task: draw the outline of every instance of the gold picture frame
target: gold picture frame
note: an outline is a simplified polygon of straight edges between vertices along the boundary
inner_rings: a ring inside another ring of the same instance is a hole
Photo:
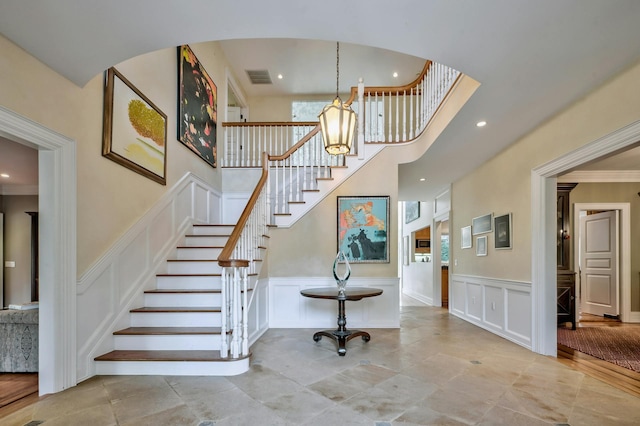
[[[116,69],[112,67],[106,71],[104,97],[103,138],[102,155],[107,158],[135,172],[161,184],[166,186],[166,155],[167,133],[167,116]]]

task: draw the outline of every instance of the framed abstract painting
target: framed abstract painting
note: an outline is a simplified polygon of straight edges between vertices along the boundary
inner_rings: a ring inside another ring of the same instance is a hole
[[[129,169],[161,184],[166,186],[166,141],[167,119],[165,114],[120,73],[114,68],[109,68],[106,73],[104,96],[103,134],[102,155],[107,158]]]
[[[337,237],[338,243],[338,250],[344,253],[350,263],[390,263],[389,252],[389,240],[390,196],[337,196],[338,233]]]
[[[217,88],[213,81],[188,45],[178,46],[179,66],[178,74],[179,78],[178,133],[178,140],[214,168],[217,164]]]

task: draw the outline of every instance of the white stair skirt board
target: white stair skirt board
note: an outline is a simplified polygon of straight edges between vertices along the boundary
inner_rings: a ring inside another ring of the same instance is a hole
[[[227,360],[211,362],[188,361],[104,361],[96,362],[96,375],[153,375],[200,376],[233,376],[241,374],[249,370],[249,357],[236,360]]]
[[[220,350],[221,342],[221,335],[216,335],[187,334],[183,335],[119,335],[115,336],[115,350],[153,350],[157,351],[164,350],[174,350],[178,348],[181,350]]]

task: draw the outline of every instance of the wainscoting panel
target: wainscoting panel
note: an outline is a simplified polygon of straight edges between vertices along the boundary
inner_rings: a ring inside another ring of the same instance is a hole
[[[453,274],[450,278],[450,313],[529,349],[531,349],[531,303],[531,284],[527,282],[504,280]]]
[[[76,292],[78,316],[82,321],[78,322],[77,345],[77,382],[92,376],[95,370],[93,358],[114,348],[113,332],[129,324],[129,310],[142,305],[142,290],[155,287],[155,275],[166,269],[166,259],[172,256],[178,243],[182,240],[192,223],[213,223],[214,217],[220,217],[222,199],[220,194],[197,177],[188,173],[178,182],[143,216],[79,279]]]
[[[269,281],[269,328],[336,328],[338,303],[334,300],[308,298],[301,296],[300,291],[307,288],[320,287],[327,287],[336,288],[335,282],[332,278],[316,277],[277,278],[271,277]],[[347,328],[399,328],[399,281],[398,277],[378,278],[364,278],[350,278],[348,286],[363,286],[383,289],[383,294],[376,297],[363,299],[359,301],[346,301]]]

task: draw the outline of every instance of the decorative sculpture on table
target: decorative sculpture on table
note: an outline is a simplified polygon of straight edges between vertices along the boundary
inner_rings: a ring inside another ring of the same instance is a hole
[[[345,294],[345,290],[351,271],[350,265],[345,255],[342,251],[339,251],[334,261],[333,268],[333,274],[337,284],[339,292],[341,296]]]

